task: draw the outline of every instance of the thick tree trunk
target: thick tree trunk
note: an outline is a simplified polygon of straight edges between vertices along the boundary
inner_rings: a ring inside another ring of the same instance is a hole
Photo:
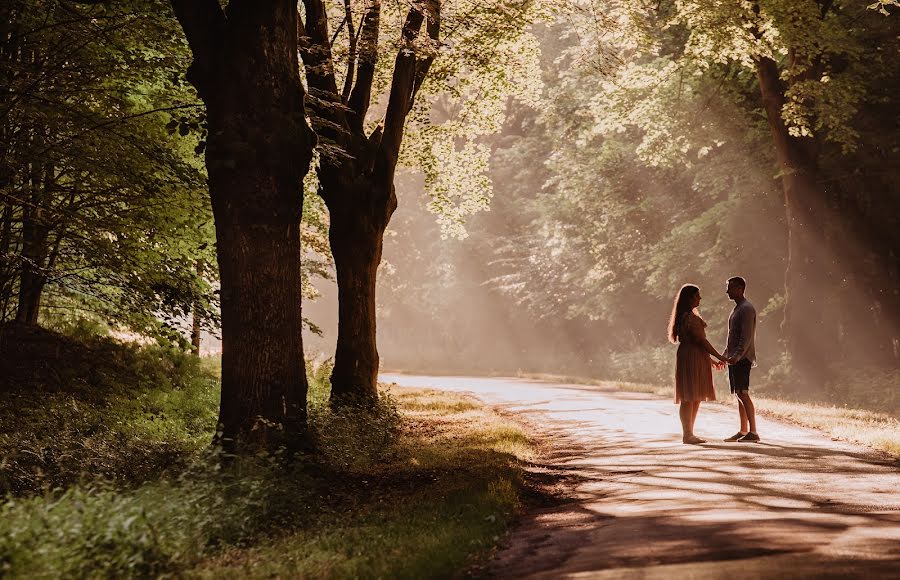
[[[196,356],[200,356],[201,336],[201,329],[199,313],[196,304],[192,310],[192,326],[190,338],[191,338],[191,352]]]
[[[200,357],[201,335],[201,320],[198,300],[194,300],[192,307],[192,325],[190,337],[191,343],[191,352],[196,356]],[[202,274],[201,261],[196,259],[195,266],[195,270],[198,276]]]
[[[382,254],[383,235],[393,208],[384,206],[383,201],[375,211],[360,212],[357,208],[336,208],[330,211],[330,225],[329,236],[336,272],[339,308],[337,342],[331,382],[331,400],[336,403],[351,402],[377,398],[377,377],[379,362],[376,341],[376,277]],[[361,199],[351,195],[338,195],[342,199]]]
[[[224,13],[216,0],[172,0],[195,57],[188,76],[207,106],[208,132],[206,162],[217,237],[217,256],[221,286],[222,358],[222,390],[217,441],[229,453],[302,447],[306,424],[307,384],[301,334],[300,222],[303,204],[302,179],[308,170],[316,140],[305,118],[303,86],[299,74],[296,3],[283,0],[261,3],[230,1]]]
[[[219,422],[219,440],[228,451],[248,449],[275,449],[281,446],[293,447],[299,445],[305,431],[307,384],[300,327],[300,242],[299,223],[266,224],[233,222],[224,227],[218,226],[218,256],[221,285],[222,357],[222,389]]]
[[[13,282],[15,270],[12,264],[11,256],[12,238],[12,226],[13,208],[10,202],[3,207],[2,219],[0,219],[0,323],[5,322],[7,318],[9,308],[9,304],[13,294]],[[0,181],[0,188],[6,185]]]
[[[829,349],[838,342],[836,311],[829,314],[826,297],[831,293],[835,254],[829,251],[825,227],[827,220],[827,200],[816,179],[817,170],[808,144],[790,135],[782,117],[782,109],[785,102],[784,92],[776,62],[761,57],[757,62],[758,79],[782,179],[788,234],[788,264],[785,275],[783,335],[795,369],[813,383],[820,383],[825,377],[825,364],[829,359]]]
[[[30,271],[24,271],[21,279],[18,298],[17,314],[15,319],[17,323],[33,326],[37,325],[40,308],[42,293],[45,283],[44,277],[29,270]]]

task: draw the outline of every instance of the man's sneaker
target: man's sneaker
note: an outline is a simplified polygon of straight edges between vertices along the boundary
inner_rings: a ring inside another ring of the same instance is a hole
[[[734,442],[738,441],[743,437],[747,434],[745,434],[740,432],[738,432],[730,437],[724,439],[723,441],[728,442]]]
[[[753,432],[748,432],[747,434],[741,437],[736,441],[740,442],[759,442],[760,440],[759,435]]]

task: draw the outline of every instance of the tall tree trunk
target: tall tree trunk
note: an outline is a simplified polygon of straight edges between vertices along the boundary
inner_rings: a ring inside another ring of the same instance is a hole
[[[344,90],[339,92],[336,84],[326,8],[323,0],[304,0],[306,23],[301,29],[301,51],[311,92],[314,120],[323,138],[338,144],[343,154],[324,156],[318,170],[320,191],[330,214],[329,237],[337,275],[339,308],[338,334],[334,366],[331,378],[331,395],[333,403],[377,399],[377,376],[379,360],[376,343],[376,276],[381,257],[384,231],[397,205],[393,181],[407,116],[433,61],[433,54],[422,55],[417,53],[424,37],[436,42],[440,32],[440,0],[412,3],[400,32],[403,44],[397,54],[383,123],[368,136],[364,128],[367,111],[370,103],[379,45],[380,1],[374,0],[368,4],[359,33],[359,44],[354,40],[349,51],[358,61],[349,60]]]
[[[397,203],[392,188],[378,187],[371,183],[362,183],[368,192],[339,191],[336,197],[343,200],[356,200],[373,199],[374,203],[331,205],[329,237],[336,271],[339,307],[337,343],[331,381],[331,397],[334,402],[369,400],[377,398],[377,378],[379,363],[376,341],[376,277],[382,254],[384,230]]]
[[[29,206],[23,214],[22,234],[23,240],[21,259],[21,270],[16,318],[16,322],[32,326],[37,325],[42,292],[46,282],[45,265],[48,253],[47,241],[50,229],[46,223],[45,207],[48,203],[50,193],[49,189],[53,178],[53,167],[33,168],[30,181],[31,191]]]
[[[14,270],[10,256],[12,237],[12,216],[13,208],[10,203],[5,203],[0,220],[0,323],[6,322],[7,311],[12,292],[10,283],[12,282]],[[4,183],[0,183],[1,188]]]
[[[191,345],[191,352],[196,356],[200,357],[201,335],[201,327],[199,313],[195,302],[192,314]]]
[[[191,338],[191,350],[194,355],[200,357],[201,335],[201,320],[199,308],[199,300],[195,299],[192,305],[192,326],[190,338]],[[198,276],[202,275],[201,261],[199,259],[195,261],[195,270]]]
[[[0,62],[2,62],[3,82],[0,82],[0,110],[4,113],[0,121],[0,193],[3,197],[0,201],[3,207],[2,224],[0,228],[0,322],[5,322],[12,314],[11,302],[15,295],[15,278],[17,269],[13,258],[14,252],[13,247],[19,242],[13,243],[13,226],[15,207],[13,200],[6,195],[9,188],[12,188],[16,172],[11,161],[12,154],[13,124],[10,118],[11,89],[15,77],[16,63],[19,59],[19,31],[17,12],[10,3],[3,3],[0,7]]]
[[[206,161],[217,239],[217,254],[221,287],[222,358],[222,389],[217,440],[230,453],[301,446],[305,431],[307,386],[301,332],[300,222],[303,203],[302,179],[308,170],[316,140],[305,119],[304,90],[299,74],[296,2],[285,0],[257,3],[246,0],[231,0],[224,12],[217,0],[172,0],[195,59],[187,74],[207,106],[208,130]]]
[[[774,144],[783,186],[788,233],[788,263],[785,275],[784,317],[782,331],[794,366],[801,374],[816,384],[824,380],[828,345],[838,342],[835,316],[829,316],[825,297],[830,291],[835,254],[829,251],[824,229],[827,218],[827,200],[817,181],[817,169],[808,145],[799,138],[790,135],[782,117],[782,111],[785,99],[777,65],[772,59],[758,57],[756,64],[761,93]]]

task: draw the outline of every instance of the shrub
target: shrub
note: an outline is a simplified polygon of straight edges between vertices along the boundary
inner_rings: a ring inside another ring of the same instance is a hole
[[[614,352],[609,355],[608,371],[612,380],[659,385],[671,383],[674,375],[675,353],[673,348],[669,346],[656,347],[650,346],[644,346],[628,352]]]
[[[7,501],[0,509],[0,573],[18,577],[141,577],[165,575],[193,564],[223,545],[238,546],[251,542],[272,526],[284,526],[289,518],[294,523],[302,516],[315,488],[301,472],[271,469],[264,461],[246,460],[228,472],[218,470],[215,462],[202,462],[176,480],[162,479],[131,490],[116,489],[98,482],[70,488],[58,496],[43,496]]]
[[[840,406],[846,406],[884,412],[900,417],[900,394],[897,389],[900,384],[900,369],[856,368],[843,366],[835,368],[835,378],[826,384],[825,392],[829,403]]]
[[[323,463],[337,469],[359,469],[382,457],[396,437],[400,429],[401,419],[396,402],[389,392],[383,392],[375,402],[368,401],[355,403],[351,401],[338,406],[329,403],[330,379],[333,363],[330,358],[322,361],[307,360],[306,365],[309,385],[308,408],[310,433],[314,447]]]

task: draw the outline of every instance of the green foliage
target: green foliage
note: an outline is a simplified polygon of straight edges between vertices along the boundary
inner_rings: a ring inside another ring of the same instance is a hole
[[[900,418],[900,395],[896,386],[900,383],[900,369],[858,368],[844,364],[839,366],[834,377],[825,387],[828,403],[853,408],[874,410],[886,413]]]
[[[216,276],[209,205],[205,195],[205,178],[192,143],[171,133],[166,123],[197,112],[196,98],[181,78],[189,59],[168,2],[74,4],[52,1],[14,2],[4,8],[4,19],[9,19],[10,36],[4,35],[0,69],[10,82],[1,94],[0,124],[5,148],[0,171],[0,213],[6,221],[0,231],[0,321],[10,318],[16,306],[17,290],[30,274],[46,285],[42,309],[54,312],[76,309],[91,312],[136,331],[159,336],[170,334],[158,320],[174,327],[174,320],[196,310],[207,326],[215,325],[216,299],[211,286]]]
[[[335,468],[357,470],[371,466],[372,462],[380,460],[396,439],[401,425],[401,417],[395,400],[388,391],[381,392],[378,399],[373,403],[332,406],[329,401],[330,389],[330,376],[333,365],[331,358],[320,362],[307,361],[307,375],[309,383],[308,406],[309,426],[311,441],[320,460]]]
[[[411,401],[408,412],[416,415],[401,422],[395,399],[383,396],[381,419],[374,412],[341,414],[324,409],[323,385],[329,365],[311,366],[312,424],[322,451],[289,464],[276,457],[240,458],[223,467],[218,457],[199,452],[208,444],[210,418],[191,413],[191,408],[215,412],[215,401],[184,382],[191,375],[182,367],[195,358],[156,349],[133,349],[143,372],[127,367],[127,372],[159,384],[159,388],[140,391],[134,404],[111,396],[133,385],[98,384],[95,390],[112,394],[90,398],[87,392],[69,392],[72,409],[53,403],[58,423],[45,419],[38,427],[65,452],[82,442],[87,452],[78,458],[88,471],[81,483],[46,489],[43,493],[8,496],[0,508],[0,572],[5,577],[109,577],[126,578],[193,575],[260,577],[275,573],[305,575],[419,577],[424,573],[451,575],[464,567],[472,554],[488,548],[519,507],[522,480],[516,458],[508,450],[528,445],[518,427],[497,424],[491,413],[451,395],[405,395],[399,404]],[[81,439],[85,428],[98,428],[100,418],[115,435],[117,457],[137,463],[136,477],[105,482],[96,462],[108,455],[96,438]],[[145,456],[160,450],[130,445],[135,438],[183,443],[178,462],[161,474],[147,469]],[[6,398],[4,408],[39,418],[41,402]],[[77,416],[87,417],[77,431],[68,430]],[[164,384],[158,370],[167,369],[172,384]],[[359,438],[356,447],[347,444],[351,437]]]
[[[672,347],[653,347],[649,346],[627,352],[614,352],[609,355],[609,364],[606,374],[609,379],[655,385],[664,385],[673,381],[674,371],[674,353]]]
[[[58,496],[11,499],[0,509],[0,569],[10,576],[144,577],[170,574],[194,564],[206,554],[222,545],[241,545],[259,538],[268,529],[282,525],[288,516],[295,522],[306,504],[314,499],[308,478],[301,473],[285,472],[254,464],[245,465],[240,472],[220,473],[210,463],[174,480],[155,481],[130,491],[111,488],[98,484],[72,487]]]
[[[0,326],[0,453],[4,468],[0,482],[0,492],[29,493],[69,485],[83,478],[102,478],[121,484],[140,483],[188,460],[211,441],[218,411],[218,381],[214,372],[202,360],[178,350],[150,345],[141,347],[120,343],[108,337],[69,338],[40,330],[18,331]]]

